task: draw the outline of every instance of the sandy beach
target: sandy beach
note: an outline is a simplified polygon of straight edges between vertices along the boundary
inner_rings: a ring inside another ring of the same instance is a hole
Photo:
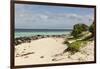
[[[94,16],[95,9],[91,7],[92,8],[84,7],[84,8],[72,6],[71,7],[67,6],[57,6],[53,5],[47,6],[48,5],[43,6],[39,4],[35,5],[23,4],[18,4],[14,6],[15,8],[15,16],[14,22],[12,21],[14,24],[13,41],[11,41],[12,44],[10,45],[14,45],[14,49],[10,50],[15,53],[11,55],[14,55],[14,61],[12,58],[12,62],[13,60],[15,66],[31,65],[48,64],[66,63],[82,62],[86,62],[90,61],[94,62],[96,58],[95,59],[96,54],[94,54],[95,52],[95,35],[96,37],[95,30],[96,30],[95,27],[96,19],[92,16]],[[38,8],[40,9],[37,9]]]
[[[78,52],[73,55],[72,56],[69,52],[63,53],[64,50],[67,49],[67,45],[63,44],[64,40],[64,38],[60,38],[48,37],[49,38],[45,38],[34,40],[33,40],[29,43],[23,43],[16,46],[15,47],[15,63],[16,67],[18,65],[28,65],[43,64],[58,63],[74,62],[80,62],[89,61],[93,61],[94,59],[94,42],[88,43],[87,46],[81,49],[81,52]]]

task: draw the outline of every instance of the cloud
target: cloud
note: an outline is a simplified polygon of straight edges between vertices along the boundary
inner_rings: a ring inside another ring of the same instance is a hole
[[[84,15],[72,14],[73,13],[66,14],[68,13],[64,14],[66,13],[62,14],[64,13],[58,14],[59,13],[55,14],[47,13],[49,14],[45,13],[47,14],[43,13],[37,13],[39,14],[35,13],[27,13],[23,12],[25,13],[16,13],[15,17],[16,15],[15,21],[16,19],[16,26],[17,28],[20,24],[20,27],[25,27],[25,24],[27,28],[34,28],[38,27],[43,28],[43,27],[47,28],[48,27],[49,28],[53,28],[57,26],[59,27],[57,28],[65,28],[65,25],[67,27],[71,26],[69,27],[73,27],[70,25],[74,25],[76,23],[88,23],[90,19],[91,23],[93,21],[93,17],[92,19],[93,16],[88,16],[86,15],[82,16]],[[42,27],[40,27],[41,25]]]
[[[41,9],[41,6],[35,5],[34,6],[30,5],[25,5],[27,4],[23,5],[20,5],[20,6],[16,4],[17,8],[16,6],[15,10],[16,8],[15,13],[15,27],[18,28],[72,28],[74,24],[79,23],[83,23],[89,25],[93,22],[94,18],[94,14],[93,13],[85,14],[87,13],[83,14],[82,15],[81,11],[76,12],[75,10],[74,12],[72,11],[70,12],[60,11],[60,8],[59,11],[59,12],[56,13],[57,10],[51,9],[53,10],[46,8],[48,7],[44,8]]]

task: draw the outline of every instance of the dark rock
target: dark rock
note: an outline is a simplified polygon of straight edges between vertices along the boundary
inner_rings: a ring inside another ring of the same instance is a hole
[[[53,60],[52,58],[52,61],[56,61],[55,57]]]
[[[65,35],[35,35],[31,37],[21,37],[15,38],[15,42],[14,40],[15,45],[18,45],[22,43],[30,43],[32,41],[30,40],[35,40],[43,38],[52,37],[59,37],[63,38],[67,36]]]
[[[39,57],[42,58],[44,58],[44,56]]]

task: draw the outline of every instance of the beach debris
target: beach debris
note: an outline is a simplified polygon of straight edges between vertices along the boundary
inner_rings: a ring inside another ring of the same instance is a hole
[[[55,57],[54,59],[53,57],[52,61],[56,61]]]
[[[19,54],[17,52],[16,57],[19,57]]]
[[[44,56],[39,57],[42,58],[44,58]]]
[[[64,59],[66,58],[62,58],[58,59],[55,58],[51,60],[54,61],[59,61]]]
[[[26,58],[28,58],[28,56],[23,57]]]
[[[20,55],[21,54],[16,54],[16,57],[20,57],[32,54],[34,54],[34,52],[27,52],[29,53],[25,53]]]
[[[22,49],[25,50],[27,49]]]
[[[51,57],[63,56],[62,55],[64,54],[62,53],[58,53],[60,54],[56,54]]]

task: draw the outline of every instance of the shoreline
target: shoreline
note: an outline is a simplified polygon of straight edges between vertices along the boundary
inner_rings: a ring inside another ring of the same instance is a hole
[[[14,44],[17,45],[24,43],[30,43],[32,40],[36,40],[44,38],[49,38],[47,37],[51,38],[49,37],[58,38],[66,38],[68,36],[65,34],[61,34],[63,35],[37,35],[29,37],[21,37],[15,38],[15,40]]]

